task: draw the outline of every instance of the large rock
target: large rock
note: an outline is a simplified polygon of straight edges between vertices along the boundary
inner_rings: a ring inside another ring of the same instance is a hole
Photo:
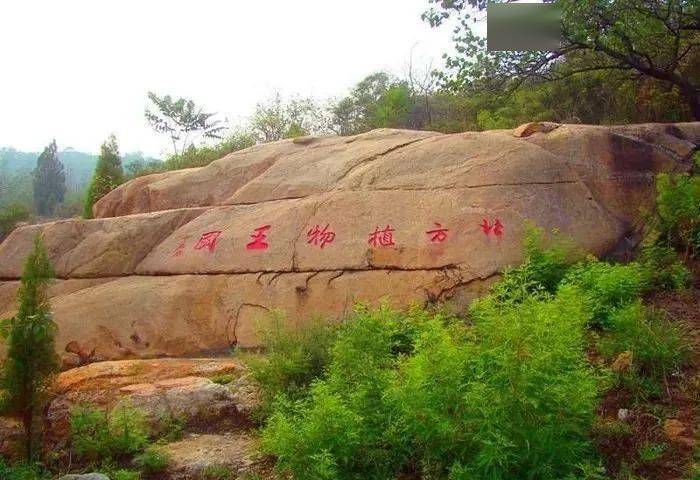
[[[343,317],[357,300],[377,302],[386,297],[395,305],[449,299],[461,305],[485,290],[503,267],[521,261],[521,238],[528,222],[569,235],[588,251],[601,255],[623,246],[639,225],[640,207],[651,206],[655,173],[687,170],[700,139],[700,122],[668,125],[653,124],[612,127],[545,124],[528,124],[520,129],[447,135],[430,132],[379,130],[352,137],[307,138],[256,146],[227,156],[207,166],[143,177],[124,184],[95,204],[96,220],[70,220],[16,229],[0,246],[0,317],[13,314],[21,267],[34,235],[43,233],[60,279],[51,289],[52,305],[59,328],[58,347],[68,365],[106,359],[189,355],[257,344],[256,327],[272,310],[283,310],[289,322],[299,323],[310,316]]]
[[[247,380],[248,376],[247,370],[240,363],[225,359],[200,358],[196,359],[162,359],[111,361],[95,363],[61,373],[57,378],[54,395],[46,414],[46,420],[49,433],[49,441],[53,446],[60,445],[66,440],[69,429],[70,410],[77,405],[86,404],[108,411],[121,402],[126,402],[144,412],[155,433],[168,426],[169,422],[174,421],[190,427],[211,426],[232,428],[249,423],[250,412],[257,404],[257,394]],[[211,379],[225,374],[227,385],[216,383]]]

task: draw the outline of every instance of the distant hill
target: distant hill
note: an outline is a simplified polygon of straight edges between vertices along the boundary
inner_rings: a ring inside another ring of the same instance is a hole
[[[66,171],[66,183],[69,191],[82,191],[87,185],[91,178],[98,158],[97,154],[82,152],[71,148],[67,148],[59,152],[59,159],[64,164]],[[4,175],[14,176],[30,173],[36,166],[36,161],[41,152],[25,152],[9,147],[1,147],[0,152],[0,177]],[[145,156],[140,152],[130,152],[122,156],[124,166],[139,161],[149,162],[159,160],[152,157]]]

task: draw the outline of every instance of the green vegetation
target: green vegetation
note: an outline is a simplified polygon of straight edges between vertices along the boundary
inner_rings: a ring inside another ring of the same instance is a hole
[[[40,215],[52,215],[59,204],[63,201],[66,191],[65,176],[64,167],[58,158],[57,151],[57,146],[55,140],[47,146],[37,160],[37,164],[36,168],[33,172],[33,193],[34,205],[36,212]]]
[[[672,174],[658,174],[656,183],[657,193],[657,227],[660,231],[663,240],[669,245],[684,250],[686,258],[697,256],[700,251],[700,175]]]
[[[100,153],[93,177],[88,189],[84,205],[83,218],[92,218],[92,207],[98,200],[122,183],[124,179],[121,157],[120,158],[116,137],[112,134],[101,146]]]
[[[632,366],[641,374],[656,380],[665,379],[668,374],[682,366],[687,359],[689,351],[689,347],[684,339],[685,335],[681,328],[675,323],[668,321],[661,312],[654,311],[643,306],[639,300],[617,310],[611,315],[609,329],[599,342],[599,350],[603,356],[611,360],[625,352],[631,352]]]
[[[113,472],[110,477],[114,480],[141,480],[141,473],[137,471],[121,469]]]
[[[50,477],[42,471],[38,466],[24,464],[8,465],[0,455],[0,479],[7,480],[40,480]]]
[[[639,458],[642,462],[647,463],[653,462],[659,459],[663,454],[666,449],[667,445],[662,443],[654,443],[646,442],[638,451]]]
[[[163,471],[167,467],[169,459],[166,453],[154,445],[150,445],[134,457],[134,464],[142,471],[146,474],[149,475]]]
[[[204,469],[203,476],[206,480],[226,480],[230,479],[235,478],[235,475],[231,468],[224,465],[209,465]]]
[[[59,360],[55,352],[56,325],[53,321],[47,294],[47,287],[53,276],[53,270],[41,237],[37,236],[34,241],[34,248],[25,262],[18,295],[19,305],[18,313],[12,318],[1,323],[2,331],[7,343],[7,358],[3,364],[0,376],[0,406],[3,412],[20,417],[24,428],[27,461],[31,461],[35,458],[36,448],[40,443],[41,427],[43,423],[40,418],[53,377],[59,368]]]
[[[676,104],[684,103],[686,113],[696,120],[700,120],[700,94],[697,31],[700,26],[700,8],[696,2],[674,1],[649,2],[645,0],[624,0],[613,2],[582,2],[578,0],[560,0],[555,3],[560,8],[562,41],[559,49],[551,51],[488,51],[486,41],[473,31],[473,9],[486,10],[487,0],[470,0],[446,2],[439,0],[427,0],[431,7],[422,17],[433,27],[439,27],[453,17],[457,20],[452,37],[457,54],[448,56],[442,78],[448,88],[461,92],[468,91],[485,92],[496,98],[499,90],[512,90],[522,86],[529,89],[555,81],[594,78],[624,82],[640,76],[645,87],[654,92],[654,96],[676,98]],[[496,3],[505,3],[509,0],[496,0]]]
[[[304,394],[313,381],[320,377],[331,356],[331,347],[336,335],[336,327],[325,322],[317,320],[310,322],[302,328],[294,328],[285,323],[281,315],[276,313],[269,324],[261,332],[261,343],[265,349],[266,355],[261,358],[252,357],[248,362],[254,377],[261,388],[264,409],[268,409],[277,395],[281,394],[288,398],[295,399]]]
[[[374,310],[359,304],[352,319],[331,331],[308,333],[283,328],[266,342],[269,354],[252,368],[269,404],[262,434],[264,449],[277,457],[277,469],[302,479],[391,478],[401,474],[440,479],[483,478],[605,478],[591,441],[595,438],[626,438],[633,433],[628,422],[596,420],[596,406],[609,387],[628,388],[632,383],[613,384],[611,371],[591,364],[587,352],[596,347],[609,366],[623,353],[632,359],[626,375],[658,392],[666,377],[686,363],[688,353],[682,329],[641,304],[640,296],[652,288],[682,287],[682,282],[665,282],[683,269],[662,246],[645,245],[646,257],[626,265],[608,263],[592,258],[580,260],[580,252],[568,241],[555,234],[547,238],[540,229],[532,228],[524,239],[525,263],[507,270],[488,296],[473,303],[465,319],[437,309],[415,307],[404,313],[382,306]],[[655,462],[663,453],[665,446],[650,444],[639,448],[641,464]]]
[[[0,242],[14,229],[17,223],[28,220],[31,215],[30,209],[24,205],[20,204],[10,204],[4,207],[0,207]]]
[[[134,407],[128,402],[120,402],[107,414],[103,411],[87,405],[78,405],[72,409],[70,421],[72,450],[78,458],[94,463],[100,460],[107,460],[141,452],[149,442],[150,430],[147,425],[144,412]]]
[[[176,156],[182,153],[184,149],[190,146],[192,140],[189,136],[196,134],[208,139],[221,139],[220,134],[225,128],[220,121],[211,119],[216,114],[203,112],[201,108],[197,107],[193,101],[183,98],[173,99],[169,94],[161,97],[152,92],[148,92],[148,98],[152,104],[144,110],[146,119],[155,132],[166,134],[170,137],[173,147],[173,154]]]

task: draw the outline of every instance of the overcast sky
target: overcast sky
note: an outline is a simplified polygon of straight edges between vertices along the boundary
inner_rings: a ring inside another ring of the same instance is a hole
[[[139,150],[156,155],[166,152],[169,143],[150,130],[143,117],[147,91],[188,97],[234,123],[243,121],[257,102],[275,93],[310,95],[319,98],[342,95],[366,74],[382,69],[401,74],[415,44],[414,61],[425,66],[432,58],[437,66],[450,43],[449,29],[431,30],[419,17],[429,3],[425,0],[270,0],[262,2],[235,0],[10,0],[0,2],[0,41],[3,67],[0,73],[0,145],[36,152],[55,137],[61,149],[66,147],[95,152],[109,132],[117,134],[123,152]]]

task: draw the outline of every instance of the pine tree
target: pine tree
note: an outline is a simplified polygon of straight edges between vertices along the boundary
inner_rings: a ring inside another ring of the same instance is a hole
[[[33,187],[34,203],[36,211],[39,215],[52,215],[57,205],[63,201],[66,192],[65,175],[64,167],[58,158],[56,141],[54,139],[44,150],[37,160],[37,166],[33,173]]]
[[[38,443],[41,431],[36,428],[42,426],[38,420],[46,401],[48,390],[60,365],[55,349],[55,338],[57,327],[52,318],[47,293],[47,286],[53,275],[53,270],[42,239],[38,234],[34,241],[34,248],[26,260],[18,294],[19,308],[17,315],[6,322],[7,330],[7,360],[3,366],[0,378],[1,408],[6,413],[18,416],[22,421],[25,434],[27,460],[31,461],[35,455],[35,447]]]
[[[124,178],[122,165],[116,137],[112,134],[101,146],[100,154],[91,183],[88,190],[84,206],[83,218],[92,218],[93,214],[92,210],[94,203],[122,183]]]

